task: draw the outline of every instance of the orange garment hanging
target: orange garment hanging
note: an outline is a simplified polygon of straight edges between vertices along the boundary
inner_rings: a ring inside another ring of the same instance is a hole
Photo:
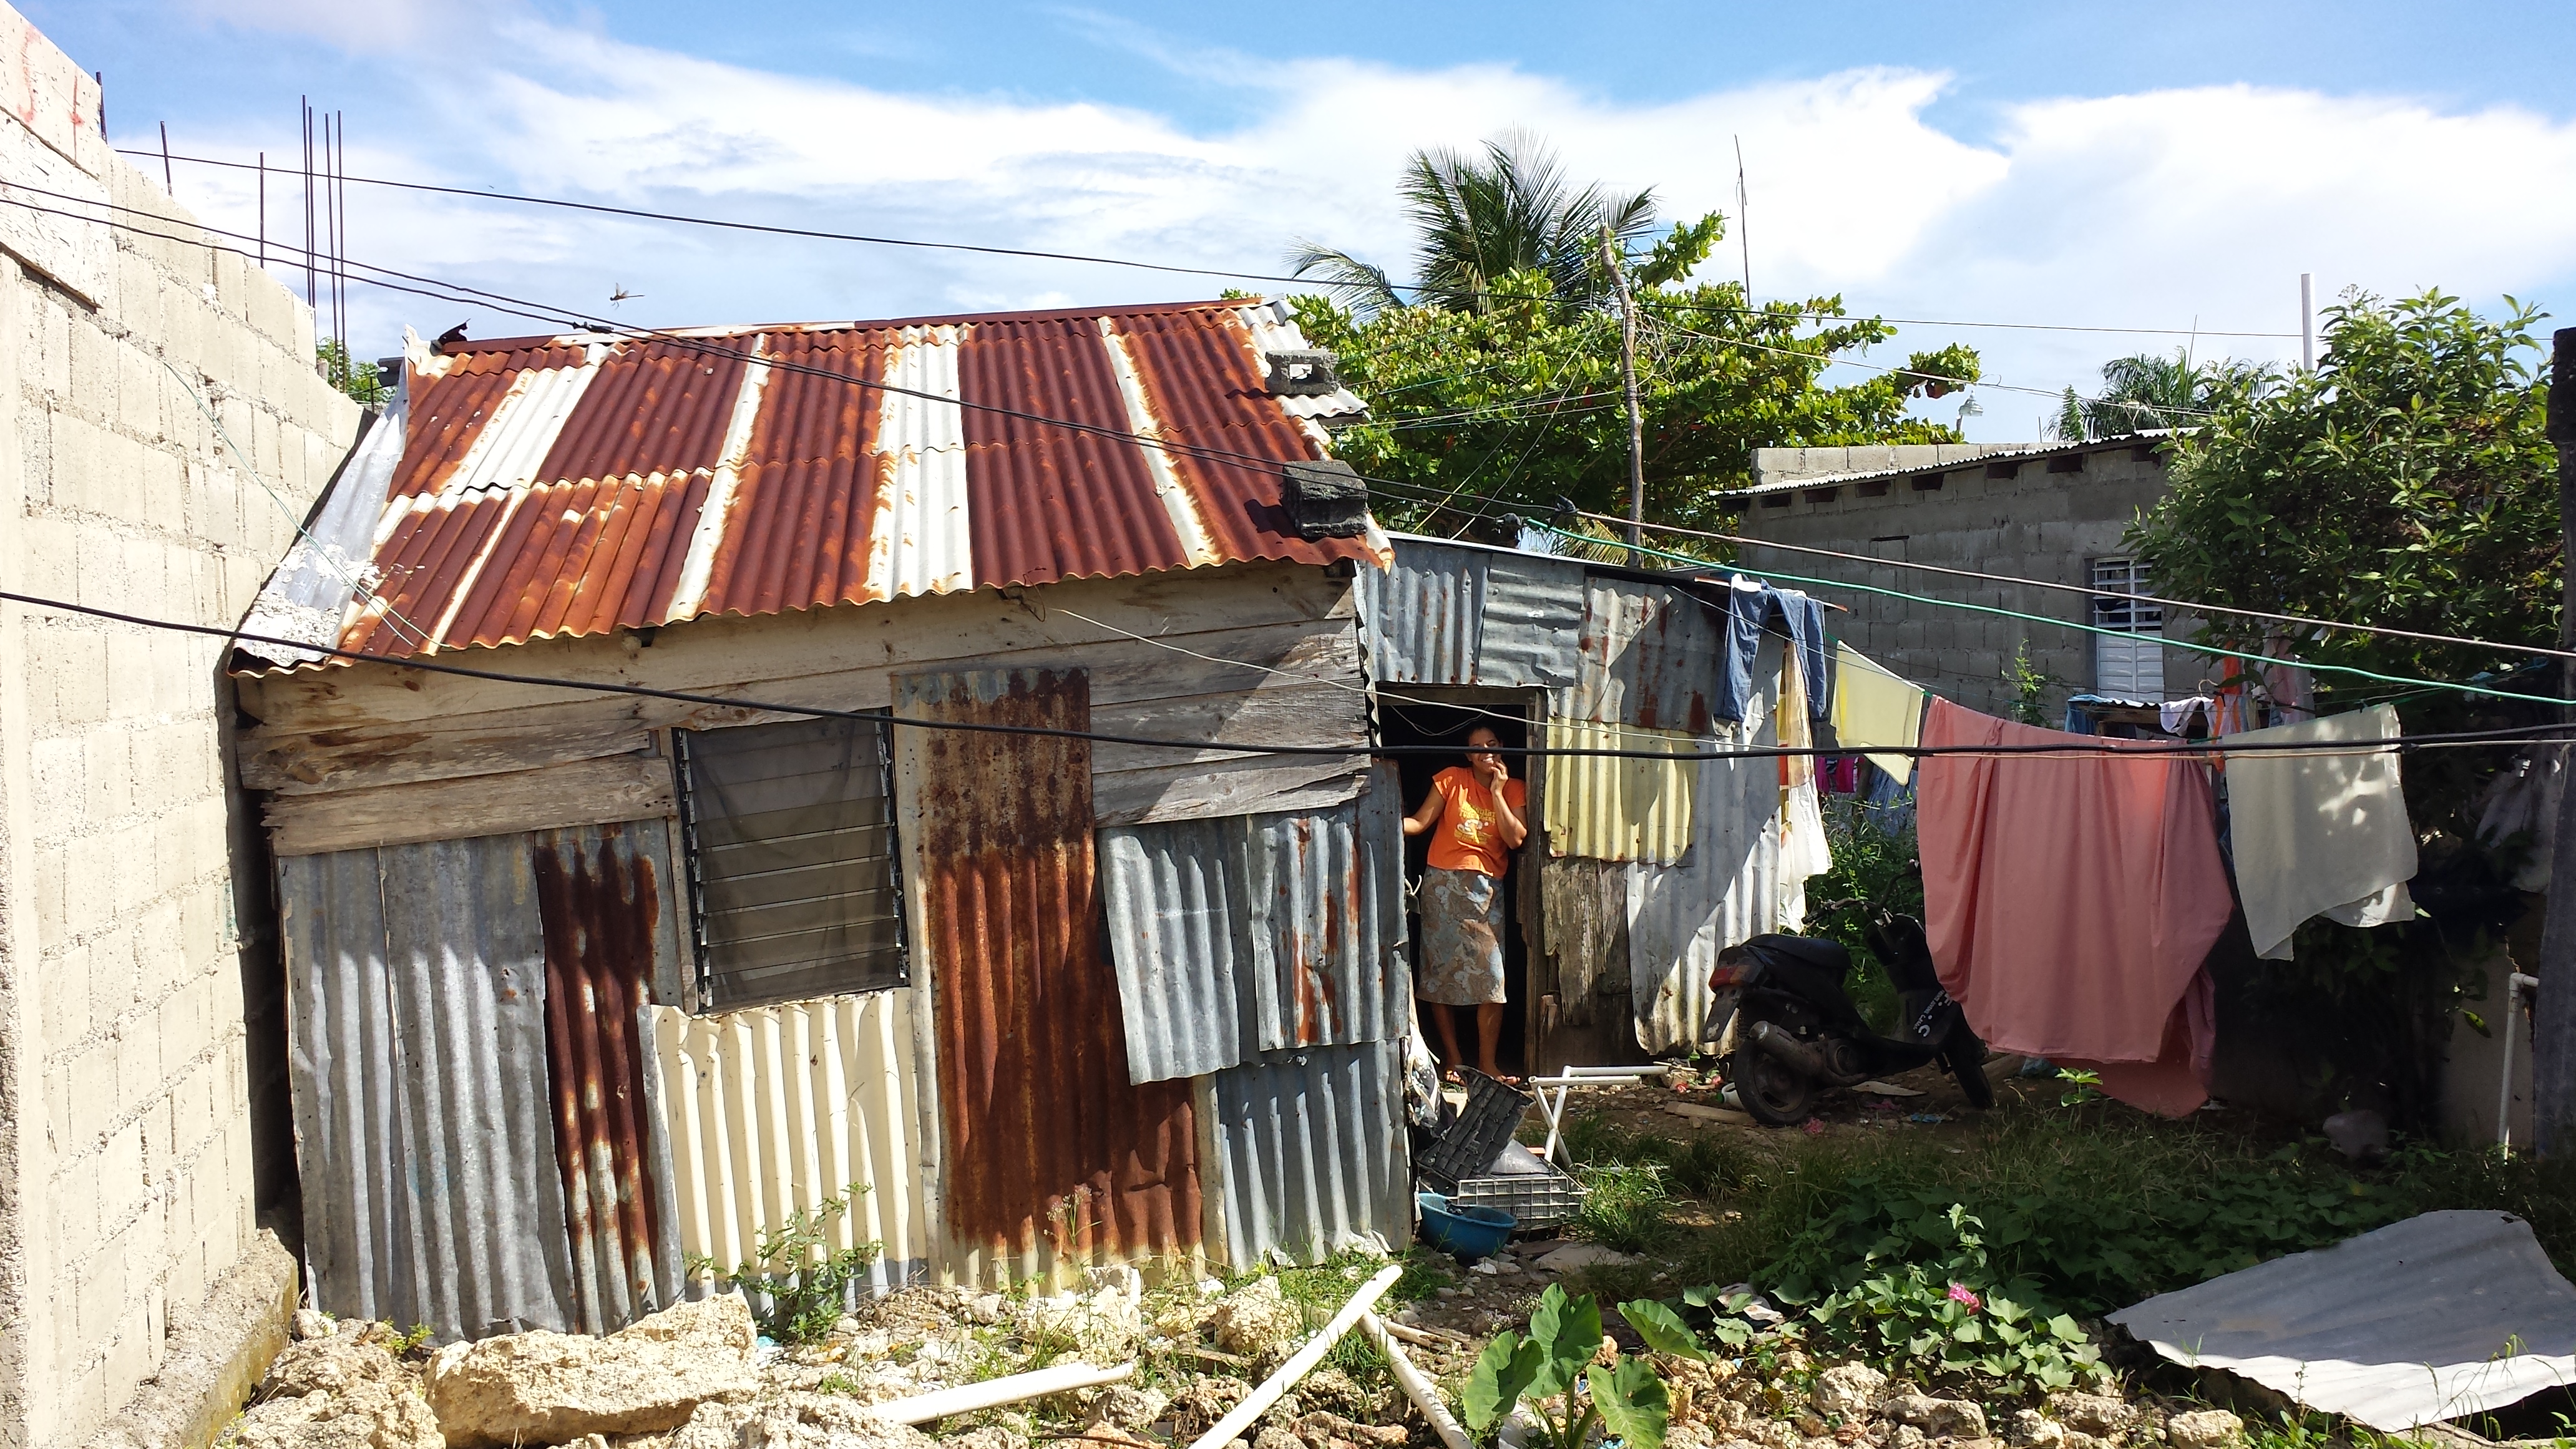
[[[1924,747],[2077,743],[2112,753],[1926,756],[1919,762],[1917,820],[1925,883],[1927,936],[1943,984],[1990,1047],[2099,1071],[2107,1093],[2148,1110],[2179,1117],[2204,1103],[2215,1013],[2204,961],[2234,911],[2228,876],[2218,850],[2211,788],[2205,766],[2183,758],[2129,754],[2122,741],[2070,735],[1995,719],[1934,697],[1920,738]]]

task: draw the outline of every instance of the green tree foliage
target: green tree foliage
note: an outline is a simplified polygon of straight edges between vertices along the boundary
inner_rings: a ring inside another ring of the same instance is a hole
[[[316,360],[326,381],[363,405],[378,406],[391,402],[393,389],[381,377],[379,368],[372,363],[353,361],[344,343],[334,339],[324,339],[316,346]]]
[[[2194,426],[2229,397],[2261,397],[2276,385],[2279,377],[2267,366],[2226,359],[2195,363],[2187,349],[2178,349],[2171,359],[2143,353],[2112,360],[2102,368],[2103,388],[2098,396],[2086,399],[2067,387],[2053,430],[2062,441],[2082,441]]]
[[[1369,418],[1339,434],[1335,452],[1365,475],[1396,484],[1373,500],[1381,518],[1402,527],[1453,532],[1480,511],[1553,512],[1561,498],[1588,510],[1626,514],[1628,429],[1622,401],[1620,320],[1612,309],[1561,306],[1553,283],[1543,271],[1519,270],[1496,279],[1480,311],[1420,305],[1355,314],[1318,295],[1294,299],[1307,338],[1340,354],[1343,379],[1372,406]],[[1904,365],[1925,377],[1882,373],[1840,386],[1822,385],[1827,364],[1894,335],[1877,320],[1842,318],[1838,297],[1747,310],[1740,284],[1689,285],[1674,281],[1702,261],[1723,230],[1715,215],[1675,228],[1634,266],[1642,321],[1638,363],[1649,518],[1690,527],[1723,526],[1731,514],[1713,492],[1748,484],[1752,449],[1769,446],[1956,441],[1956,429],[1907,415],[1909,398],[1940,395],[1976,380],[1978,357],[1961,345],[1914,355]]]
[[[1382,269],[1339,249],[1302,241],[1289,257],[1297,275],[1317,274],[1338,298],[1364,314],[1407,307],[1410,289],[1417,304],[1476,312],[1491,308],[1499,279],[1519,271],[1545,276],[1558,303],[1570,306],[1588,306],[1608,298],[1608,277],[1596,263],[1602,227],[1608,224],[1623,246],[1642,242],[1655,228],[1652,189],[1632,194],[1608,194],[1597,184],[1575,189],[1552,152],[1530,134],[1515,131],[1486,143],[1481,157],[1446,149],[1414,151],[1398,184],[1404,210],[1418,236],[1417,285],[1399,288]]]
[[[2391,303],[2360,294],[2328,312],[2322,363],[2269,392],[2224,394],[2202,428],[2169,444],[2171,492],[2133,531],[2159,592],[2258,609],[2524,644],[2554,643],[2561,573],[2554,450],[2544,435],[2544,385],[2533,376],[2535,310],[2514,304],[2503,318],[2485,320],[2454,298],[2433,292]],[[2300,630],[2290,640],[2303,659],[2401,674],[2456,678],[2517,660],[2489,651],[2345,631]],[[2221,616],[2203,626],[2204,641],[2259,644],[2267,628]],[[2327,698],[2363,687],[2324,677],[2318,687]]]

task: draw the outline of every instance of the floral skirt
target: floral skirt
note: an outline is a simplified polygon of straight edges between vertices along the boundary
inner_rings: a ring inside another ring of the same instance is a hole
[[[1431,868],[1423,873],[1416,896],[1423,935],[1416,993],[1422,1000],[1460,1006],[1505,1002],[1506,994],[1503,945],[1504,907],[1500,880],[1478,871]]]

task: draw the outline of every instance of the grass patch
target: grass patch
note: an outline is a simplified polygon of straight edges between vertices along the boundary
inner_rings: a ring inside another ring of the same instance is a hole
[[[1573,1234],[1625,1253],[1638,1253],[1667,1242],[1672,1198],[1663,1181],[1663,1167],[1651,1163],[1631,1164],[1613,1163],[1580,1166],[1577,1175],[1586,1190],[1580,1206],[1568,1226]]]

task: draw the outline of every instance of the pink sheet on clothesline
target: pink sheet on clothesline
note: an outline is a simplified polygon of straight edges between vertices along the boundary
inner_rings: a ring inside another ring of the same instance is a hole
[[[2204,1103],[2215,1015],[2203,962],[2230,918],[2234,902],[2218,847],[2207,768],[2193,760],[2109,754],[1923,757],[1918,778],[1917,819],[1925,882],[1927,937],[1943,983],[1989,1046],[2101,1072],[2105,1091],[2148,1110],[2179,1116]],[[2116,740],[2071,735],[1987,717],[1935,697],[1920,736],[1923,746],[2067,743],[2120,748]]]

